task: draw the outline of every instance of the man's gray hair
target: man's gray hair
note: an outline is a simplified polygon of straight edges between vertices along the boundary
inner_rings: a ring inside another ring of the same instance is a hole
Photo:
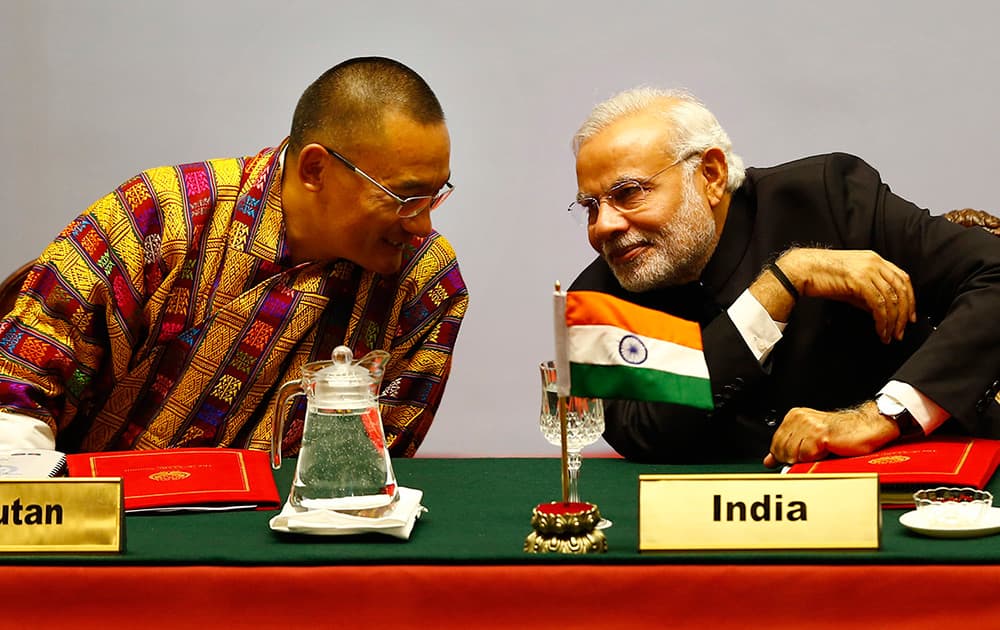
[[[728,168],[727,191],[731,192],[739,188],[745,177],[743,160],[733,152],[730,138],[706,106],[685,90],[668,90],[649,87],[636,87],[622,92],[595,106],[587,119],[580,127],[573,139],[573,153],[577,156],[581,146],[592,137],[622,117],[648,110],[657,111],[670,124],[673,132],[669,147],[664,147],[676,158],[693,154],[699,154],[715,146],[724,152]],[[688,168],[693,169],[694,163]]]

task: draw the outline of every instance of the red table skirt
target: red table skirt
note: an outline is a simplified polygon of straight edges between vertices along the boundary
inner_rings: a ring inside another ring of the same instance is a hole
[[[1000,622],[1000,566],[651,565],[445,566],[380,565],[370,566],[281,567],[9,566],[0,568],[0,593],[5,604],[0,625],[39,628],[85,628],[134,627],[146,630],[218,624],[222,628],[269,626],[277,629],[297,620],[307,627],[410,627],[621,628],[628,627],[715,628],[756,626],[770,628],[897,628],[942,630],[959,619],[973,627],[996,627]]]

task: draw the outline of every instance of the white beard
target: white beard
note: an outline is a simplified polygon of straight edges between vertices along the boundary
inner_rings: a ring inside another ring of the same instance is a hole
[[[708,206],[698,195],[693,183],[693,173],[685,173],[682,189],[682,202],[668,224],[655,231],[647,231],[634,228],[605,243],[602,248],[604,256],[622,287],[631,292],[642,292],[682,284],[697,280],[712,254],[718,239],[715,226],[715,218]],[[608,255],[608,251],[617,251],[639,244],[648,244],[647,250],[634,259],[624,262],[613,263]]]

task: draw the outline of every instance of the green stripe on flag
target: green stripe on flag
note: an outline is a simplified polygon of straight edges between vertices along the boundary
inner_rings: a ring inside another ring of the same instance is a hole
[[[570,363],[571,395],[598,398],[615,398],[679,404],[704,409],[714,408],[710,383],[707,379],[677,374],[646,368],[616,365],[599,365]]]

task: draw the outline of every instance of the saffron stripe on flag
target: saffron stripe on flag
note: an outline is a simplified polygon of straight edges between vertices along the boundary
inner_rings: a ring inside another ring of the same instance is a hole
[[[623,366],[605,366],[571,363],[571,390],[575,396],[579,391],[590,397],[628,399],[679,404],[704,409],[713,409],[710,381],[705,379],[657,371],[639,367]]]
[[[571,330],[577,325],[608,325],[624,329],[641,336],[660,339],[699,350],[703,349],[699,323],[636,305],[604,293],[589,291],[569,291],[566,296],[566,322]]]

